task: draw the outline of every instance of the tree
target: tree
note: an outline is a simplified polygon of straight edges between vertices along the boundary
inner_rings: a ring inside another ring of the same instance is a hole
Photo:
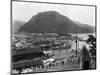
[[[96,61],[96,38],[92,35],[88,35],[89,37],[86,41],[86,42],[89,46],[90,47],[90,51],[89,51],[91,55],[91,58],[95,64]],[[96,66],[97,65],[95,65],[95,66]]]
[[[90,37],[86,40],[87,44],[89,44],[91,56],[96,56],[96,38],[92,35],[87,35]]]
[[[90,63],[91,59],[88,51],[85,45],[84,44],[82,51],[81,50],[82,56],[82,68],[83,70],[87,70],[90,69]]]

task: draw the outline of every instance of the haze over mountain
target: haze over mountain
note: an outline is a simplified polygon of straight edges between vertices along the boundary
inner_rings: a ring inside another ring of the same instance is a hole
[[[21,32],[27,32],[32,33],[36,32],[37,33],[42,32],[57,33],[93,33],[94,31],[94,27],[84,24],[83,24],[76,22],[73,21],[66,16],[62,15],[59,13],[55,11],[44,11],[46,12],[41,12],[34,16],[26,23],[22,26],[21,27],[18,31]]]
[[[21,27],[21,26],[25,24],[25,22],[23,21],[16,20],[12,21],[12,33],[14,33],[18,31]]]

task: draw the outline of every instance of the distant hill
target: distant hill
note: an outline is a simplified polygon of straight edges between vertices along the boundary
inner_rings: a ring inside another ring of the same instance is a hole
[[[81,27],[86,29],[89,30],[91,31],[89,32],[94,32],[95,31],[95,27],[94,26],[90,26],[86,24],[83,24],[79,22],[74,22]]]
[[[12,21],[12,33],[14,33],[18,31],[21,27],[21,26],[25,24],[25,22],[17,20],[13,20],[15,21]]]
[[[94,32],[94,27],[88,25],[80,24],[82,23],[78,24],[70,19],[66,16],[62,15],[59,13],[55,11],[47,11],[45,12],[41,12],[34,16],[26,23],[22,26],[21,27],[18,31],[21,32],[27,32],[31,33],[38,32],[36,33],[42,32],[57,33],[90,33]]]

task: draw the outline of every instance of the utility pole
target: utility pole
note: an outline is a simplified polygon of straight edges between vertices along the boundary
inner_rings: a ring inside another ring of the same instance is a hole
[[[77,39],[78,39],[77,35],[75,36],[76,40],[75,39],[76,47],[76,56],[77,58],[77,53],[78,51],[77,46],[78,48],[77,43],[78,43]]]

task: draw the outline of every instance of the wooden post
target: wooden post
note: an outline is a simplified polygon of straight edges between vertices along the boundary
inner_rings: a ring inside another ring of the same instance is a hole
[[[78,44],[77,38],[77,34],[76,37],[76,41],[75,39],[76,45],[76,58],[77,56],[77,51],[78,53],[77,46],[77,42]]]

